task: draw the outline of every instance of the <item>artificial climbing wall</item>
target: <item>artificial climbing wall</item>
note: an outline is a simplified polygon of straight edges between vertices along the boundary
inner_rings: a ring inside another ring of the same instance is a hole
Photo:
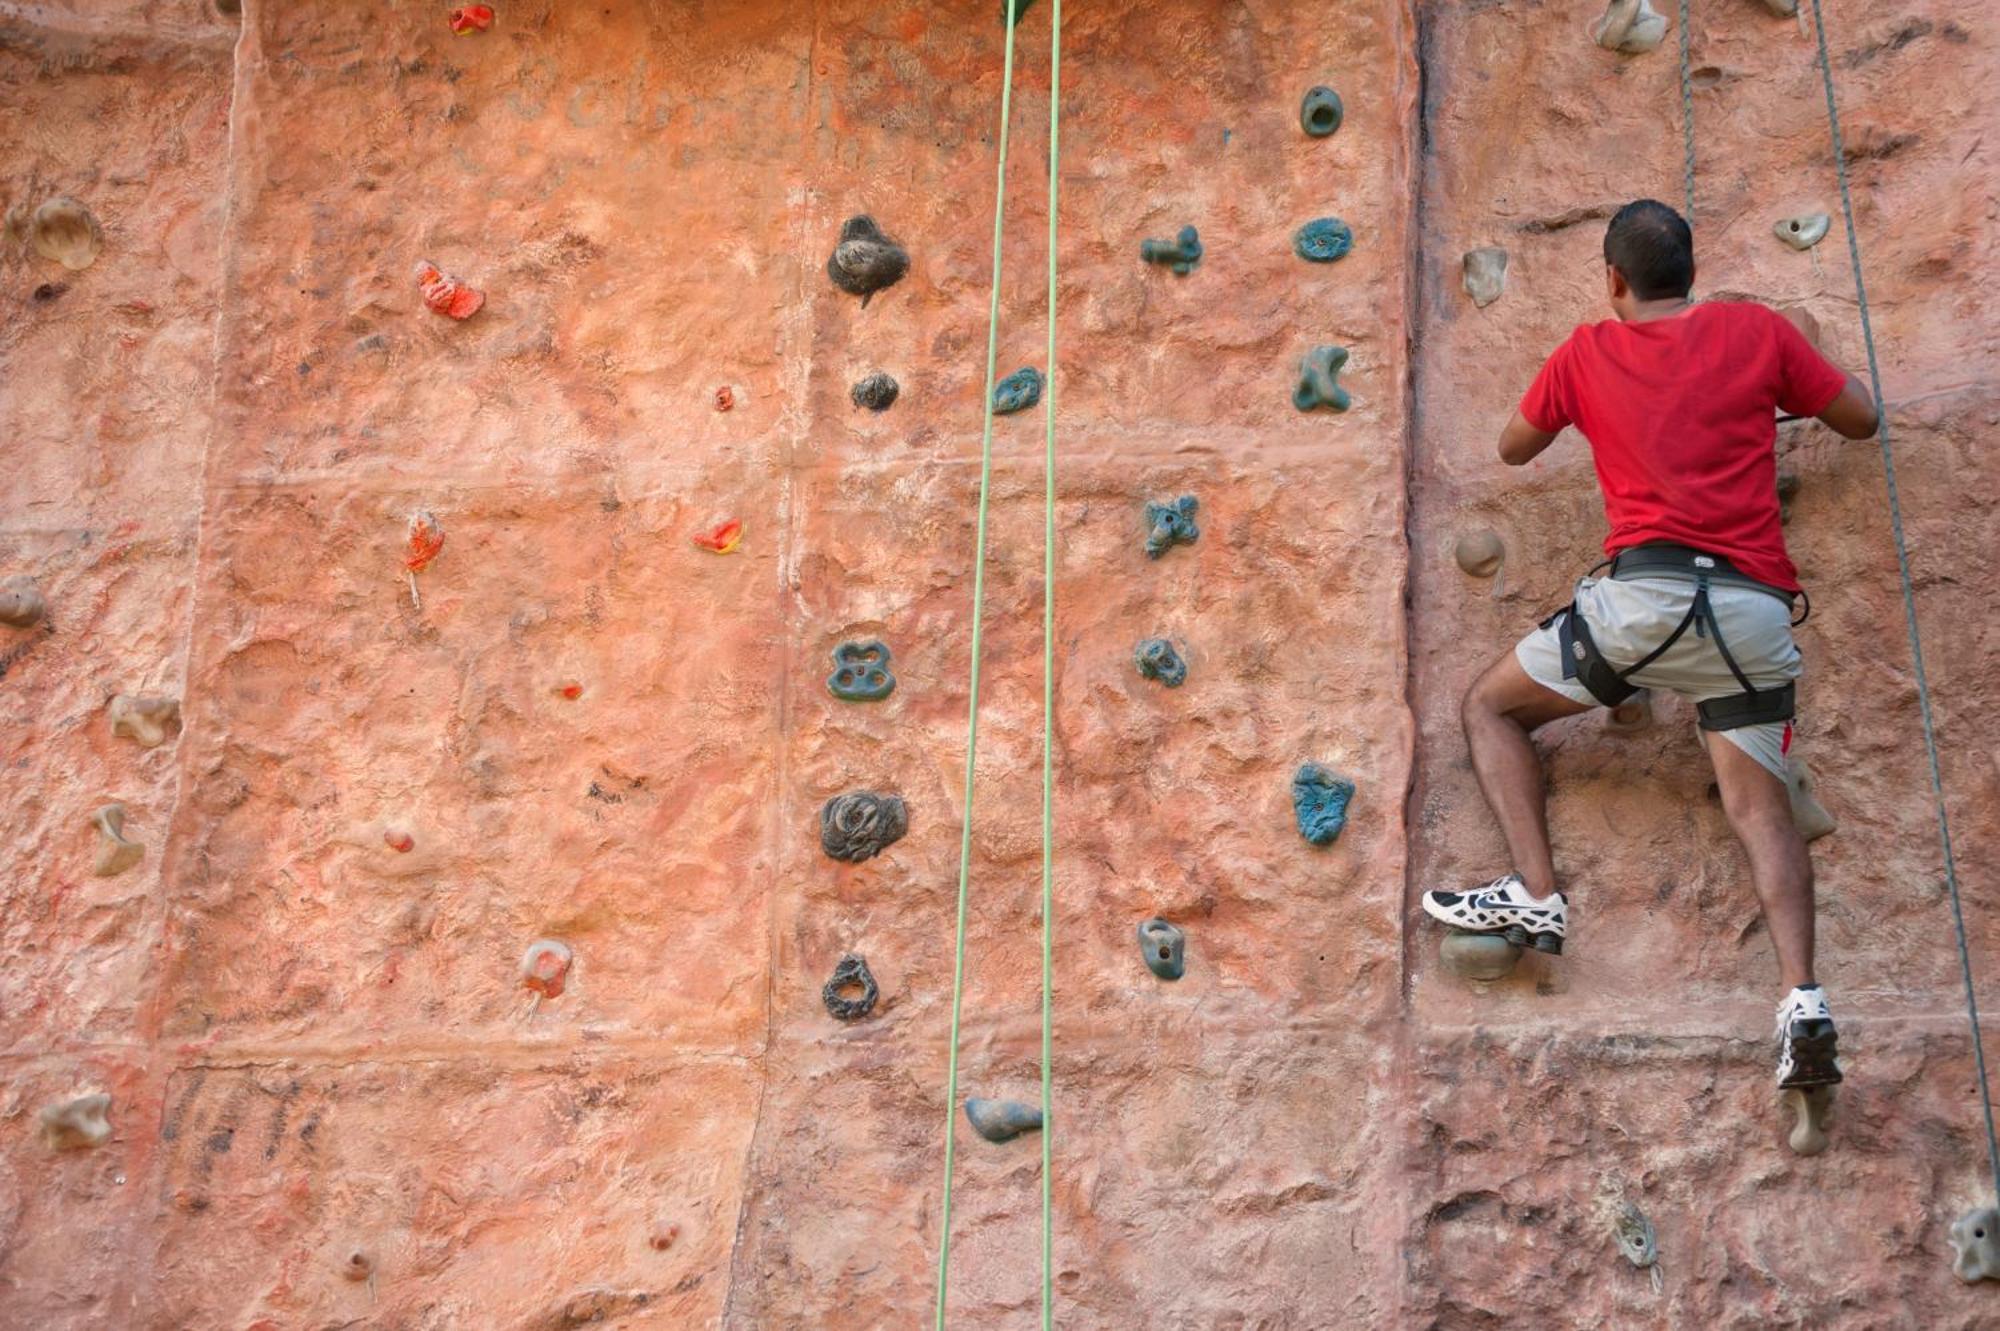
[[[37,579],[47,616],[0,635],[4,732],[0,1321],[45,1327],[907,1327],[929,1315],[937,1249],[1001,31],[994,5],[500,4],[490,30],[454,38],[442,4],[74,3],[0,7],[6,204],[74,196],[101,219],[103,253],[76,273],[8,243],[0,337],[0,573]],[[1077,1327],[1979,1326],[1992,1300],[1951,1280],[1941,1229],[1980,1194],[1975,1112],[1875,454],[1800,426],[1779,445],[1800,482],[1790,533],[1818,597],[1803,745],[1841,831],[1818,843],[1828,964],[1853,1064],[1827,1155],[1790,1157],[1766,1090],[1770,958],[1682,711],[1615,737],[1587,718],[1551,737],[1556,826],[1582,913],[1570,955],[1476,990],[1441,971],[1413,894],[1496,866],[1452,717],[1469,674],[1561,594],[1601,530],[1579,445],[1507,474],[1488,443],[1539,354],[1600,307],[1593,259],[1605,206],[1639,191],[1678,197],[1673,54],[1600,51],[1575,6],[1070,3],[1065,25],[1061,228],[1055,1200],[1058,1324]],[[1973,280],[1992,263],[1993,44],[1969,4],[1839,5],[1832,16],[1978,955],[1996,965],[1990,861],[2000,836],[1982,552],[1994,550],[1992,332]],[[961,1093],[1034,1100],[1039,1046],[1040,415],[997,422]],[[1859,345],[1841,238],[1796,254],[1769,223],[1835,202],[1805,37],[1753,4],[1697,3],[1703,286],[1803,304],[1850,363]],[[1039,1234],[1035,1139],[989,1145],[959,1124],[950,1324],[1030,1325]],[[1043,362],[1048,28],[1040,4],[1021,25],[1000,371]],[[902,796],[910,833],[865,863],[821,852],[820,805],[856,789]],[[863,305],[824,272],[844,219],[866,212],[910,251],[910,274]],[[1322,849],[1294,831],[1290,776],[1310,760],[1357,783],[1347,830]],[[828,695],[834,646],[873,637],[894,652],[895,693],[871,704]],[[1608,1186],[1654,1219],[1662,1285],[1617,1257],[1595,1207]],[[1347,347],[1348,412],[1296,410],[1296,366],[1314,345]],[[43,1107],[109,1091],[109,1140],[59,1151],[37,1132]],[[846,953],[865,955],[881,992],[866,1019],[835,1022],[819,989]],[[1188,931],[1187,975],[1167,984],[1140,964],[1132,927],[1156,914]],[[1196,494],[1200,541],[1146,558],[1143,504]],[[180,722],[153,748],[110,726],[114,695],[179,698]],[[464,323],[427,311],[410,270],[426,259],[487,295]],[[100,878],[91,812],[116,800],[144,859]],[[1139,263],[1138,242],[1197,225],[1207,252],[1186,277]],[[1354,252],[1326,266],[1293,255],[1296,227],[1331,214],[1354,228]],[[1462,253],[1506,248],[1507,290],[1480,309],[1459,289]],[[528,992],[515,963],[541,937],[572,949],[559,995]],[[1299,96],[1318,82],[1342,92],[1346,124],[1325,140],[1299,132]],[[1190,667],[1176,691],[1137,676],[1134,643],[1172,640]],[[1473,581],[1450,553],[1475,528],[1502,536],[1500,573]],[[405,537],[414,511],[435,514],[445,545],[412,580]],[[853,406],[848,386],[879,369],[902,387],[880,415]],[[691,542],[726,518],[744,525],[727,556]]]

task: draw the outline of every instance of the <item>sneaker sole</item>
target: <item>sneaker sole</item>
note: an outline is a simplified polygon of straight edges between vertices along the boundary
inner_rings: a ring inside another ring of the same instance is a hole
[[[1523,948],[1532,947],[1545,953],[1560,955],[1563,949],[1563,936],[1552,932],[1531,932],[1518,922],[1497,926],[1480,927],[1461,921],[1443,908],[1434,906],[1427,894],[1420,898],[1420,903],[1426,914],[1443,924],[1466,933],[1482,935],[1501,935],[1512,945]]]
[[[1793,1066],[1791,1075],[1779,1083],[1779,1090],[1800,1089],[1840,1084],[1844,1078],[1837,1064],[1837,1033],[1830,1021],[1810,1020],[1795,1023],[1791,1043]]]

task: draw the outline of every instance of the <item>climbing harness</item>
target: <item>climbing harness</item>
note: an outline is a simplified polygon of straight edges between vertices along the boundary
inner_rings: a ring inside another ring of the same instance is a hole
[[[1023,4],[1009,0],[1002,15],[1005,33],[993,229],[993,251],[975,545],[964,808],[960,845],[945,1117],[944,1173],[939,1220],[939,1252],[935,1301],[935,1327],[945,1331],[958,1099],[958,1059],[961,1035],[983,639],[984,577],[991,482],[1004,223],[1015,34]],[[1044,1331],[1053,1327],[1052,1196],[1051,1163],[1053,911],[1053,644],[1057,250],[1061,24],[1062,0],[1052,0],[1048,212],[1047,386],[1043,398],[1045,409],[1042,822],[1041,1187],[1041,1324]]]
[[[1792,719],[1795,714],[1795,686],[1791,683],[1759,689],[1746,676],[1728,647],[1709,597],[1712,583],[1748,587],[1793,605],[1794,595],[1741,574],[1727,559],[1677,544],[1660,542],[1633,547],[1598,565],[1584,581],[1608,566],[1612,577],[1668,576],[1694,581],[1696,590],[1688,611],[1662,642],[1636,663],[1621,670],[1611,665],[1599,650],[1576,600],[1543,623],[1544,628],[1556,622],[1565,679],[1577,679],[1602,706],[1617,707],[1640,689],[1631,679],[1666,654],[1692,626],[1698,636],[1711,640],[1743,692],[1698,703],[1701,729],[1717,732]],[[1806,621],[1802,614],[1793,626]]]
[[[1883,467],[1934,806],[1964,988],[1974,1062],[1979,1084],[1990,1169],[1996,1195],[2000,1195],[2000,1135],[1996,1135],[1994,1109],[1985,1058],[1966,928],[1945,799],[1935,724],[1916,613],[1913,581],[1898,494],[1887,407],[1883,397],[1879,362],[1869,309],[1828,46],[1820,0],[1811,0],[1817,55],[1824,96],[1872,392],[1878,407],[1878,440]]]

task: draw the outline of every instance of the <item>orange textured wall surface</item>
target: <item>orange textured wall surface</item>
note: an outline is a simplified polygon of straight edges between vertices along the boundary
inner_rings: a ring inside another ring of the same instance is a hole
[[[938,1247],[1001,48],[1000,3],[504,2],[488,32],[454,37],[444,4],[58,0],[0,6],[0,207],[74,196],[101,221],[103,254],[72,272],[8,236],[0,267],[0,577],[32,575],[49,614],[0,635],[0,1324],[50,1328],[909,1327],[930,1318]],[[1781,431],[1793,551],[1815,593],[1800,741],[1840,831],[1816,844],[1822,945],[1849,1069],[1826,1155],[1791,1155],[1770,1089],[1771,952],[1684,706],[1629,736],[1585,716],[1548,735],[1555,835],[1579,911],[1568,953],[1476,987],[1445,973],[1415,895],[1503,868],[1455,723],[1463,687],[1593,563],[1603,521],[1580,439],[1510,473],[1490,441],[1540,359],[1577,322],[1605,317],[1596,256],[1608,210],[1630,196],[1681,197],[1676,45],[1629,57],[1592,46],[1578,4],[1069,0],[1063,50],[1057,617],[1056,1324],[1073,1328],[1980,1327],[2000,1324],[2000,1288],[1956,1282],[1944,1230],[1990,1188],[1877,451],[1806,424]],[[1976,964],[2000,1011],[2000,735],[1994,700],[2000,327],[1984,307],[1997,252],[2000,53],[1970,0],[1841,1],[1828,12]],[[1034,1100],[1039,1088],[1042,417],[996,422],[960,1094]],[[1700,288],[1806,308],[1847,365],[1863,360],[1844,230],[1798,253],[1770,225],[1838,205],[1809,28],[1748,0],[1696,0]],[[1035,1137],[989,1145],[958,1123],[949,1324],[1036,1325],[1040,1162]],[[1048,0],[1020,26],[998,369],[1044,361]],[[903,796],[909,836],[857,865],[821,852],[820,805],[857,788]],[[824,272],[844,219],[864,212],[909,249],[910,274],[863,306]],[[1290,776],[1310,760],[1358,784],[1346,833],[1317,849],[1295,831]],[[879,704],[830,697],[833,647],[886,640],[899,687]],[[58,1152],[37,1131],[44,1106],[109,1091],[111,1140]],[[1343,345],[1351,411],[1300,413],[1290,399],[1300,355]],[[834,1022],[819,989],[847,952],[865,955],[882,992],[868,1019]],[[1615,1192],[1655,1223],[1661,1282],[1618,1256],[1600,1213]],[[156,748],[112,732],[114,695],[179,698],[181,725]],[[1132,929],[1157,914],[1188,931],[1188,974],[1165,985],[1141,965]],[[1147,559],[1143,504],[1197,495],[1201,540]],[[486,294],[463,323],[427,310],[411,270],[424,259]],[[91,812],[116,800],[144,858],[100,877]],[[574,950],[560,996],[525,991],[516,964],[539,937]],[[1207,253],[1186,277],[1140,263],[1139,244],[1195,224]],[[1460,289],[1462,253],[1505,247],[1507,290],[1481,309]],[[1292,232],[1334,214],[1357,240],[1337,264],[1300,261]],[[1190,664],[1177,691],[1138,677],[1134,644],[1167,636]],[[1325,82],[1346,102],[1337,135],[1302,135],[1298,99]],[[1495,579],[1460,573],[1454,541],[1487,528],[1506,545]],[[419,510],[445,534],[412,590],[405,539]],[[902,385],[879,415],[848,400],[873,370]],[[719,556],[691,539],[733,517],[743,542]]]

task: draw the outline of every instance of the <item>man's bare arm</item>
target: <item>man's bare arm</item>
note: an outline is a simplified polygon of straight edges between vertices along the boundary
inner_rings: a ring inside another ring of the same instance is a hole
[[[1874,436],[1879,426],[1879,410],[1870,393],[1855,376],[1850,373],[1841,392],[1827,408],[1818,414],[1816,418],[1847,439],[1860,440]]]
[[[1534,459],[1556,438],[1556,434],[1537,429],[1517,409],[1500,436],[1497,453],[1503,462],[1511,466],[1521,466]]]

